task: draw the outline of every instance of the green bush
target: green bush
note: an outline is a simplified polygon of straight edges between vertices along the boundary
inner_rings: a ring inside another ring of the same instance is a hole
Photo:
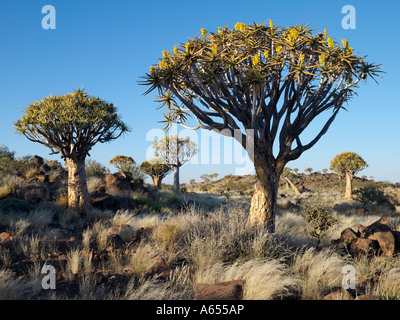
[[[354,199],[361,202],[363,205],[368,204],[374,204],[378,205],[383,203],[387,201],[388,199],[387,195],[385,193],[381,188],[374,186],[365,186],[367,187],[362,187],[356,190],[354,190],[352,194]]]
[[[204,184],[200,186],[200,191],[206,192],[211,190],[211,186],[207,184]]]
[[[325,202],[320,199],[315,199],[317,200],[307,202],[303,205],[303,209],[299,214],[307,221],[307,231],[310,236],[316,238],[318,241],[318,245],[323,237],[324,233],[339,221],[332,215],[332,207]]]
[[[34,207],[29,202],[19,199],[13,198],[9,198],[11,199],[6,199],[0,200],[0,212],[6,213],[11,212],[23,212],[27,213],[32,210],[33,210]]]

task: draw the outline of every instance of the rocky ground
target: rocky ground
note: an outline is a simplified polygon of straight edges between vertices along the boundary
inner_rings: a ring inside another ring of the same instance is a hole
[[[247,228],[246,219],[254,183],[254,176],[230,176],[214,181],[183,186],[183,194],[178,196],[168,191],[157,191],[128,173],[116,173],[88,179],[93,209],[85,215],[68,210],[64,199],[66,172],[63,168],[52,169],[39,157],[33,157],[34,174],[28,178],[16,175],[16,187],[8,193],[3,191],[0,203],[0,299],[14,298],[21,299],[305,299],[400,299],[400,218],[398,208],[398,186],[382,183],[380,187],[388,189],[387,203],[376,205],[343,200],[344,183],[332,174],[295,175],[290,178],[301,194],[294,193],[286,183],[282,182],[278,200],[277,233],[271,236],[261,229]],[[314,199],[330,200],[337,223],[319,243],[308,233],[308,225],[300,214],[305,203]],[[357,290],[341,290],[342,266],[351,264],[357,269]],[[46,264],[56,269],[56,290],[43,290],[43,268]],[[354,185],[359,186],[376,183],[358,178]]]

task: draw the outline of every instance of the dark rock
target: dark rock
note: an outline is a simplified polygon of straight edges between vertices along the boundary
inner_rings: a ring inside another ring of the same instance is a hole
[[[39,203],[43,203],[47,202],[49,194],[48,188],[46,186],[40,185],[29,185],[21,189],[25,200],[31,203],[37,204]]]
[[[369,226],[365,227],[361,232],[361,237],[370,239],[378,241],[384,255],[387,256],[392,256],[394,252],[395,248],[395,239],[389,222],[385,216],[383,217]]]
[[[195,284],[194,287],[195,296],[194,300],[241,300],[243,297],[243,292],[244,280],[237,280],[231,281],[218,283],[214,284]]]

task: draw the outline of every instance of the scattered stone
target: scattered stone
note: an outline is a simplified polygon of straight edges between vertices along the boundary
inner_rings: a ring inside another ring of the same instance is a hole
[[[360,235],[358,235],[350,228],[346,228],[346,229],[342,231],[340,238],[341,241],[347,244],[351,243],[354,239],[355,239]]]
[[[384,255],[390,257],[393,255],[395,248],[395,239],[392,232],[391,227],[389,222],[385,216],[383,217],[369,226],[363,229],[361,233],[361,237],[362,237],[378,241]]]
[[[340,290],[336,290],[328,294],[323,297],[323,300],[353,300],[353,299],[350,293],[347,291],[343,289],[338,289]]]
[[[349,249],[353,254],[368,253],[375,252],[379,249],[379,245],[378,241],[370,239],[363,238],[359,237],[361,238],[356,238],[351,241],[350,244]]]
[[[127,224],[123,224],[123,225],[114,226],[107,229],[107,233],[110,237],[110,235],[115,235],[119,236],[122,240],[127,239],[131,239],[135,236],[135,232],[131,226]]]
[[[5,232],[4,232],[0,234],[0,243],[6,244],[7,243],[8,243],[13,240],[13,238],[9,233]]]
[[[354,300],[381,300],[377,297],[372,295],[361,295],[357,296]]]
[[[241,300],[243,297],[243,292],[244,280],[234,280],[236,281],[231,281],[212,284],[195,284],[194,287],[195,296],[194,299],[197,300]]]
[[[47,202],[48,198],[49,192],[47,187],[42,185],[29,185],[21,189],[25,200],[31,203],[37,204],[39,203],[43,203]]]

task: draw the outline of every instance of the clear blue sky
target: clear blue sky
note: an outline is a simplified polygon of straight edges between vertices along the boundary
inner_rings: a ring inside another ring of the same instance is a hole
[[[271,18],[276,26],[284,26],[306,23],[321,32],[325,27],[334,38],[348,40],[355,51],[368,55],[367,61],[384,64],[386,73],[378,85],[371,81],[361,84],[356,97],[347,106],[348,112],[341,112],[327,133],[314,148],[303,154],[301,158],[287,165],[303,170],[309,166],[318,171],[329,167],[330,160],[339,152],[354,151],[361,155],[370,166],[361,173],[379,180],[400,181],[400,128],[399,87],[396,75],[400,75],[399,60],[399,20],[400,6],[398,1],[317,1],[311,0],[279,2],[266,0],[231,1],[136,1],[120,0],[116,1],[74,0],[0,0],[0,115],[0,145],[5,144],[19,156],[37,154],[49,159],[61,159],[57,156],[49,156],[47,148],[16,134],[12,125],[21,115],[27,104],[49,95],[67,93],[79,87],[85,88],[90,95],[95,95],[114,103],[133,132],[120,139],[109,144],[95,146],[91,153],[92,158],[106,165],[111,158],[117,154],[131,155],[138,163],[144,161],[151,145],[146,139],[148,133],[160,128],[158,121],[162,119],[162,110],[157,110],[152,95],[142,96],[145,88],[137,83],[151,64],[157,63],[162,50],[171,50],[174,46],[196,35],[202,27],[212,31],[227,24],[261,22]],[[200,164],[186,164],[181,171],[181,181],[185,182],[204,173],[235,174],[242,164],[207,164],[199,160]],[[346,30],[341,27],[343,5],[352,4],[356,10],[356,30]],[[41,12],[43,5],[53,5],[56,10],[56,30],[44,30],[40,24],[44,16]],[[172,182],[170,176],[165,182]]]

